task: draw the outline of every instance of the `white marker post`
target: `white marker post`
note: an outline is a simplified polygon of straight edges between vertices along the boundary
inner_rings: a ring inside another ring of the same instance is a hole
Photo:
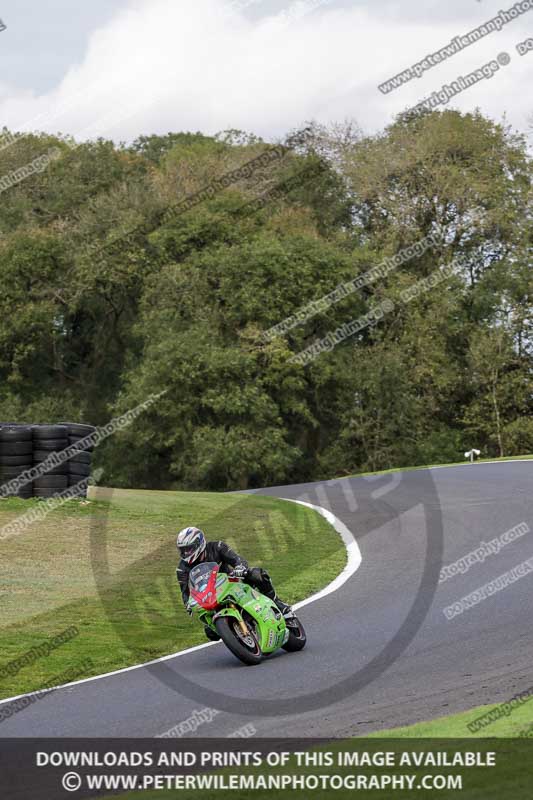
[[[470,458],[470,462],[473,463],[474,461],[474,457],[480,455],[480,450],[475,449],[465,452],[465,458]]]

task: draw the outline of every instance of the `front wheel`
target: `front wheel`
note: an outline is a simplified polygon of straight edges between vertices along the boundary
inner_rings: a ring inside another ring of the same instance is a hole
[[[234,617],[221,617],[215,620],[215,626],[218,633],[225,645],[240,661],[247,665],[254,665],[259,663],[262,659],[262,652],[254,632],[249,630],[248,635],[244,635],[240,628],[238,620]]]
[[[297,617],[286,620],[287,628],[289,632],[289,637],[286,643],[283,645],[283,649],[289,652],[294,652],[304,649],[306,642],[306,635],[304,627]]]

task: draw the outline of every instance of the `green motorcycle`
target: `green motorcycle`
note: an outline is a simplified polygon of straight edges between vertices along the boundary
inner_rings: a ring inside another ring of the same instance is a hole
[[[258,664],[263,658],[281,648],[291,652],[302,650],[306,643],[306,634],[301,622],[292,614],[285,619],[274,602],[244,582],[242,578],[221,572],[218,564],[214,562],[205,562],[193,568],[189,575],[190,598],[188,604],[194,615],[206,626],[218,634],[226,646],[239,660],[248,665]]]

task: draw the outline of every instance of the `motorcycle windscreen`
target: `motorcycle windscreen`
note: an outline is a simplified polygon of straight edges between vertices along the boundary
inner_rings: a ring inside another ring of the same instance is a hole
[[[197,592],[202,593],[206,591],[209,579],[215,569],[217,572],[220,566],[215,562],[205,562],[194,567],[189,574],[189,587]]]

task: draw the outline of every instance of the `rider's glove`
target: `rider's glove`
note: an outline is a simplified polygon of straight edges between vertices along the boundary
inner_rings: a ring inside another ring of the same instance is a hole
[[[245,578],[248,572],[248,570],[246,566],[242,564],[239,564],[232,568],[232,576],[238,578]]]

